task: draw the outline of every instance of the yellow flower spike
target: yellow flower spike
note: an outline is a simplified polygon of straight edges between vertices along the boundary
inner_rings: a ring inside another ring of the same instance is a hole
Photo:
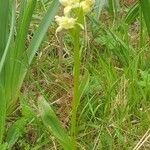
[[[77,21],[78,20],[71,17],[71,13],[72,9],[76,8],[80,8],[78,7],[82,8],[84,13],[88,13],[92,8],[95,2],[95,0],[85,0],[80,2],[80,0],[59,0],[60,2],[64,7],[64,16],[60,17],[61,16],[56,16],[55,19],[58,25],[59,25],[56,31],[56,33],[62,31],[60,30],[67,29],[65,30],[69,29],[74,28],[75,24],[78,24]],[[83,30],[85,28],[80,24],[80,26]]]
[[[74,27],[76,23],[76,19],[70,17],[64,16],[61,17],[57,16],[56,15],[55,19],[57,23],[59,26],[56,30],[56,32],[59,32],[63,29],[67,29],[65,30],[69,29],[74,28]]]

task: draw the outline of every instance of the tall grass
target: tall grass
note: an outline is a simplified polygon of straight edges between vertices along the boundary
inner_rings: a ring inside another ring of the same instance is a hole
[[[150,19],[148,14],[150,13],[150,1],[148,0],[143,1],[145,0],[139,0],[141,8],[141,10],[143,13],[143,14],[147,28],[149,35],[150,33]]]

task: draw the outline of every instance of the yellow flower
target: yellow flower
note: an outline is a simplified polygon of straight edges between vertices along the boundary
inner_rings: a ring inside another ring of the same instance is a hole
[[[70,6],[66,6],[64,9],[64,14],[65,16],[69,16],[72,9],[72,7]]]
[[[65,7],[64,10],[64,14],[65,16],[69,16],[72,9],[79,8],[80,7],[80,3],[76,3]]]
[[[71,5],[71,1],[69,0],[59,0],[59,1],[62,5],[66,7],[67,6]]]
[[[71,14],[72,9],[78,8],[82,8],[84,12],[84,13],[88,13],[92,8],[95,2],[95,0],[84,0],[80,2],[80,0],[59,0],[60,2],[64,7],[64,16],[60,17],[61,16],[56,16],[55,18],[58,25],[59,25],[57,29],[56,28],[56,33],[62,31],[60,30],[67,29],[65,30],[69,29],[74,28],[75,24],[79,25],[81,28],[85,28],[82,25],[77,23],[76,20],[78,20],[71,17],[72,13]]]
[[[65,16],[69,16],[72,9],[80,7],[80,3],[78,2],[81,0],[59,0],[60,2],[64,7],[64,14]]]
[[[82,8],[84,13],[88,13],[91,9],[91,6],[86,3],[86,1],[82,1],[80,4],[81,8]]]
[[[56,32],[59,32],[63,29],[69,29],[74,28],[74,27],[76,23],[76,19],[70,17],[64,16],[61,17],[57,16],[56,15],[55,19],[57,23],[59,26],[56,30]]]
[[[65,7],[75,5],[78,3],[79,3],[80,0],[59,0],[60,3]]]
[[[85,1],[88,5],[93,6],[95,4],[95,0],[85,0]]]
[[[80,4],[81,9],[82,8],[84,13],[86,13],[90,12],[92,8],[95,3],[95,0],[85,0],[86,1],[82,1]]]

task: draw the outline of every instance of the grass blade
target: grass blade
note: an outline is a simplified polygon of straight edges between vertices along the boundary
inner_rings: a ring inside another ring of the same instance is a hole
[[[118,4],[120,4],[119,0],[107,0],[108,2],[108,7],[109,11],[111,14],[113,19],[116,19],[117,15],[117,12],[120,7],[120,5]]]
[[[129,10],[127,13],[127,14],[124,19],[124,21],[126,24],[130,24],[134,22],[135,20],[139,15],[139,3],[135,3]]]
[[[57,12],[59,7],[59,2],[60,1],[56,0],[54,1],[53,1],[49,8],[40,25],[39,26],[39,27],[34,35],[32,40],[27,51],[27,57],[25,57],[22,61],[20,73],[20,79],[18,87],[20,87],[17,89],[20,89],[21,86],[24,78],[26,74],[28,66],[30,65],[34,57],[34,56],[38,50],[39,47],[48,29],[50,24],[52,23],[53,19]]]
[[[33,38],[30,45],[28,49],[28,63],[31,64],[33,58],[41,43],[44,37],[46,32],[48,29],[48,28],[57,12],[59,7],[59,3],[58,0],[54,0],[50,6],[47,12],[40,25],[37,31],[33,37]]]
[[[36,4],[36,0],[30,0],[27,4],[21,23],[18,35],[17,35],[15,44],[14,53],[14,58],[12,58],[16,61],[14,61],[14,65],[11,66],[13,67],[12,76],[13,80],[12,85],[12,89],[15,89],[16,85],[18,85],[18,81],[20,80],[20,69],[22,60],[25,54],[24,51],[25,47],[25,43],[28,32],[29,26],[32,18],[33,12],[35,8]]]
[[[150,12],[150,1],[148,0],[139,0],[140,4],[143,14],[147,28],[149,36],[150,34],[150,20],[149,16]]]
[[[0,146],[2,144],[4,129],[5,129],[5,125],[6,111],[6,107],[5,94],[3,89],[1,85],[0,86],[0,103],[1,101],[0,108]]]
[[[84,93],[88,86],[90,78],[90,77],[89,73],[86,69],[85,74],[83,78],[79,87],[79,99],[80,101]],[[79,105],[79,101],[78,104],[76,105]]]

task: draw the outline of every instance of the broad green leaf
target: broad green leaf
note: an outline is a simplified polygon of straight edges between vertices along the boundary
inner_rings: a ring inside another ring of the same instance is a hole
[[[24,117],[23,117],[18,120],[11,126],[7,132],[6,142],[8,143],[8,149],[11,149],[12,147],[18,139],[24,132],[25,127],[27,123],[27,119]]]
[[[17,35],[15,43],[14,52],[14,57],[11,59],[14,59],[14,65],[12,62],[12,77],[10,78],[13,78],[12,85],[12,89],[14,89],[19,86],[18,85],[20,80],[20,72],[22,60],[26,55],[25,50],[25,43],[28,33],[29,26],[32,18],[33,12],[35,8],[36,4],[36,0],[32,0],[28,1],[23,17],[21,23],[18,34]]]
[[[59,120],[55,114],[51,107],[46,101],[43,97],[40,97],[38,103],[40,114],[40,115],[45,126],[49,131],[51,131],[58,140],[64,149],[65,150],[73,150],[73,143],[74,143],[73,141],[67,134],[61,126]]]
[[[15,19],[15,3],[13,3],[12,6],[12,14],[11,23],[10,28],[11,26],[10,31],[7,43],[6,42],[6,46],[1,59],[0,62],[0,75],[2,70],[2,69],[4,65],[5,60],[9,49],[10,48],[10,44],[13,36],[14,31]]]
[[[6,46],[8,36],[9,28],[9,0],[1,0],[0,3],[0,60],[2,56],[5,48]]]
[[[31,64],[33,58],[36,52],[37,52],[40,45],[49,27],[49,26],[52,22],[58,10],[59,6],[59,2],[58,0],[54,0],[50,6],[47,12],[40,25],[37,31],[33,37],[33,38],[28,49],[28,53],[27,55],[29,59],[28,62],[28,64]]]
[[[8,1],[4,0],[1,0],[0,2],[0,64],[2,69],[4,58],[3,56],[3,60],[2,57],[4,54],[4,52],[5,48],[6,48],[9,29],[9,1],[7,0]],[[3,88],[3,84],[1,83],[4,83],[3,78],[1,76],[1,70],[0,73],[0,145],[1,149],[3,149],[1,143],[2,145],[4,131],[5,129],[6,112],[6,108],[5,93],[5,89]],[[2,59],[2,62],[1,60]]]
[[[17,33],[19,32],[20,25],[21,27],[22,19],[23,17],[26,9],[25,9],[27,5],[27,0],[22,0],[24,1],[20,1],[19,15],[19,16],[17,23],[18,21],[17,25],[16,23]]]
[[[27,72],[27,70],[33,59],[40,46],[41,43],[49,27],[49,26],[52,22],[58,10],[59,6],[59,2],[60,1],[57,0],[53,1],[51,5],[49,7],[47,12],[41,22],[37,30],[34,35],[32,40],[27,51],[27,55],[26,53],[24,58],[22,58],[22,60],[20,70],[20,81],[17,82],[19,82],[18,85],[17,89],[20,89],[21,86],[25,76]]]

